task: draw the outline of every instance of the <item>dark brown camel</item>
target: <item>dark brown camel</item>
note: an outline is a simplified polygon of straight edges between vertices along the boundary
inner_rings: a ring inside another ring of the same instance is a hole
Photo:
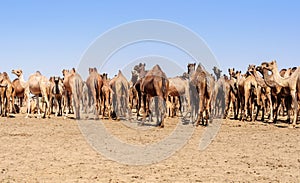
[[[164,118],[158,114],[162,114],[158,112],[159,99],[164,101],[165,103],[168,95],[169,83],[165,73],[162,70],[159,65],[155,65],[152,69],[148,71],[148,72],[145,76],[140,86],[141,92],[143,96],[144,104],[144,111],[146,111],[143,116],[143,121],[145,121],[146,117],[146,116],[149,112],[146,108],[146,100],[150,101],[152,97],[156,97],[155,100],[155,106],[156,112],[155,112],[157,119],[158,124],[160,127],[164,127]],[[162,118],[160,122],[158,121],[159,117]]]

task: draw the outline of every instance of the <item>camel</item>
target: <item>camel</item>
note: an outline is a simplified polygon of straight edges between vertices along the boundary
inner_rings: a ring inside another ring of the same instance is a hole
[[[129,103],[129,92],[130,84],[120,70],[119,69],[118,75],[112,79],[109,83],[109,85],[111,88],[113,92],[113,108],[116,115],[116,119],[119,120],[121,115],[126,116],[127,120],[131,118],[131,111]]]
[[[10,111],[10,102],[11,104],[10,100],[13,92],[13,87],[8,75],[5,71],[4,73],[0,73],[0,110],[1,110],[0,114],[2,114],[2,116],[7,116],[8,118]]]
[[[169,98],[170,98],[174,99],[169,102],[174,103],[175,103],[176,98],[178,98],[179,106],[179,111],[181,112],[181,116],[183,112],[183,105],[184,101],[190,101],[185,99],[189,99],[189,87],[188,80],[184,78],[181,76],[176,76],[178,77],[168,78],[169,82],[169,87],[168,94]],[[175,113],[175,109],[176,105],[174,104],[173,103],[171,110],[171,117],[175,117],[173,116]]]
[[[66,100],[66,102],[68,107],[69,106],[71,105],[74,106],[75,119],[80,119],[80,104],[82,101],[83,85],[83,81],[80,75],[76,72],[75,68],[74,68],[70,71],[65,69],[62,71],[64,78],[63,82],[65,91],[64,93],[65,99],[69,98],[68,97],[68,93],[70,96],[70,100]],[[65,118],[69,117],[68,116],[68,112],[69,110],[66,111]]]
[[[255,94],[259,93],[256,91],[258,90],[257,83],[253,75],[252,75],[248,72],[242,76],[240,71],[239,70],[236,74],[238,90],[239,97],[241,109],[241,113],[240,120],[245,120],[249,117],[250,117],[250,121],[253,121],[254,120],[253,116],[254,112],[253,113],[254,107],[254,100]]]
[[[153,118],[154,114],[159,118],[161,118],[156,120],[160,121],[163,121],[165,117],[166,113],[167,105],[166,107],[167,103],[166,103],[163,98],[159,97],[155,96],[157,97],[152,97],[149,102],[149,109],[151,112],[149,115],[149,121],[152,121],[152,116]]]
[[[221,70],[215,66],[214,66],[212,70],[213,70],[213,71],[216,76],[216,78],[218,81],[221,76],[222,70]]]
[[[97,71],[97,69],[95,68],[89,68],[89,75],[86,81],[86,83],[88,91],[88,106],[91,107],[93,112],[94,116],[95,119],[99,119],[100,104],[101,96],[101,89],[103,85],[103,81],[102,78]],[[93,105],[95,106],[92,106]]]
[[[40,117],[40,113],[39,96],[43,97],[42,98],[42,102],[43,100],[46,104],[43,117],[50,117],[50,104],[48,99],[49,91],[50,84],[48,79],[44,76],[38,71],[36,71],[36,73],[30,75],[28,80],[26,84],[25,92],[25,96],[27,100],[27,113],[26,118],[28,118],[30,110],[30,102],[29,98],[30,93],[34,95],[36,98],[36,104],[38,113],[38,117]]]
[[[14,74],[19,78],[14,79],[12,83],[14,89],[12,95],[12,100],[13,108],[14,112],[16,112],[15,105],[14,106],[15,102],[14,101],[16,97],[19,99],[19,106],[21,107],[23,106],[24,94],[25,90],[26,82],[24,79],[23,75],[23,71],[20,69],[16,69],[18,70],[12,70],[12,74]]]
[[[196,64],[197,63],[190,63],[187,65],[188,71],[188,73],[187,73],[189,77],[195,72]]]
[[[141,84],[144,78],[148,71],[146,70],[145,69],[145,63],[139,63],[138,65],[134,66],[134,68],[132,72],[132,79],[131,79],[133,83],[132,82],[134,89],[132,91],[136,93],[137,93],[137,119],[140,115],[140,111],[142,107],[142,103],[143,104],[146,102],[142,102],[142,97],[141,88]],[[142,108],[146,108],[146,105],[145,107]],[[136,77],[137,75],[137,79]],[[145,114],[145,111],[144,112]]]
[[[232,105],[236,104],[235,103],[233,97],[231,97],[231,88],[230,81],[226,75],[224,75],[220,77],[215,84],[214,89],[214,96],[213,94],[214,100],[213,98],[214,103],[212,104],[213,108],[213,113],[215,117],[220,117],[227,118],[226,113],[228,110],[230,106],[231,98],[232,100]]]
[[[282,104],[282,100],[284,99],[284,101],[288,110],[289,111],[290,111],[291,105],[290,98],[289,100],[290,93],[289,89],[286,87],[282,87],[277,84],[274,80],[274,78],[273,74],[269,75],[268,73],[268,69],[265,68],[268,63],[265,62],[260,65],[262,66],[257,66],[256,69],[259,72],[263,75],[263,78],[267,86],[269,86],[271,89],[271,94],[273,99],[274,97],[273,108],[273,122],[276,123],[279,112],[279,108]],[[290,118],[290,114],[288,111],[288,120],[287,120],[288,122]]]
[[[201,64],[198,64],[196,71],[191,74],[190,79],[190,89],[191,93],[190,96],[191,114],[192,120],[193,122],[193,117],[197,110],[198,116],[196,122],[196,126],[200,125],[200,121],[202,121],[202,124],[206,126],[210,117],[211,105],[212,94],[214,89],[214,79],[204,68]],[[204,117],[204,113],[205,111],[205,115]],[[190,70],[189,73],[191,73]]]
[[[297,91],[300,91],[300,67],[299,67],[289,76],[285,78],[281,77],[279,73],[277,64],[276,60],[274,60],[270,62],[265,66],[264,67],[273,73],[274,79],[274,80],[279,86],[284,87],[288,87],[290,91],[290,94],[292,98],[294,113],[293,122],[292,124],[294,128],[296,126],[298,111]]]
[[[113,91],[109,83],[110,82],[107,76],[107,73],[103,73],[102,75],[103,81],[103,85],[101,89],[101,98],[102,116],[103,120],[104,118],[106,113],[108,114],[108,118],[111,118],[111,111],[112,99],[112,95]]]
[[[59,77],[54,77],[56,76],[52,77],[51,77],[49,81],[50,81],[50,99],[51,107],[53,107],[53,103],[55,107],[56,105],[55,116],[62,116],[62,112],[63,94],[64,93],[63,86],[63,82],[61,78]]]
[[[254,77],[257,83],[258,88],[257,99],[258,107],[262,107],[262,116],[261,121],[264,121],[264,117],[266,104],[265,103],[265,96],[268,101],[270,109],[270,113],[269,122],[273,122],[273,107],[272,98],[271,87],[268,86],[263,78],[258,74],[257,67],[254,65],[249,65],[248,70]],[[257,118],[259,109],[258,109],[256,114],[255,121]]]
[[[231,105],[233,108],[233,118],[236,119],[238,118],[238,111],[240,106],[238,93],[237,81],[235,77],[236,73],[234,68],[230,68],[228,69],[229,75],[229,79],[225,77],[224,80],[224,82],[222,81],[224,86],[222,87],[224,88],[223,91],[225,94],[225,102],[224,119],[229,117],[228,113]]]
[[[163,99],[165,103],[168,95],[169,83],[165,73],[162,70],[159,65],[155,65],[152,69],[148,71],[141,83],[140,88],[141,92],[143,96],[144,103],[144,107],[143,122],[144,120],[145,122],[146,116],[149,112],[149,110],[146,110],[146,105],[147,101],[151,101],[151,98],[155,97],[158,98]],[[164,126],[164,118],[160,116],[161,120],[159,123],[159,115],[162,114],[158,112],[158,107],[159,103],[158,99],[155,99],[155,107],[156,111],[155,112],[157,119],[158,127],[159,125],[162,129]]]
[[[135,108],[136,111],[138,111],[139,98],[137,89],[135,88],[135,84],[136,84],[139,78],[139,73],[138,75],[137,71],[131,71],[132,75],[131,79],[129,83],[130,84],[129,93],[129,103],[131,110]]]

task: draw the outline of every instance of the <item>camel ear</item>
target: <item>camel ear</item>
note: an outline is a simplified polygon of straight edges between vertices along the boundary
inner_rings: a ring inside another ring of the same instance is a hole
[[[75,68],[72,68],[72,70],[75,74],[76,72]]]

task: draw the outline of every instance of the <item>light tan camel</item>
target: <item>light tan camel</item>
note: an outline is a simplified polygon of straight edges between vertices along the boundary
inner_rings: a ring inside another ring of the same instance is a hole
[[[109,83],[109,85],[113,91],[113,98],[112,102],[114,111],[116,113],[116,117],[118,121],[120,118],[120,116],[125,116],[127,120],[131,118],[131,110],[129,104],[129,87],[130,87],[129,83],[125,77],[119,69],[118,75],[112,79]]]
[[[168,78],[169,82],[169,85],[168,96],[172,96],[169,98],[173,99],[173,100],[169,102],[173,103],[171,110],[171,112],[169,111],[171,113],[171,117],[174,117],[174,114],[176,114],[176,106],[175,101],[176,103],[176,98],[178,98],[179,106],[179,110],[181,114],[181,116],[184,111],[183,108],[184,101],[189,101],[189,81],[181,76],[176,76],[178,77]]]
[[[26,81],[24,80],[23,71],[20,69],[16,69],[18,70],[12,70],[12,74],[14,74],[19,78],[14,79],[12,83],[14,89],[12,95],[12,101],[14,113],[16,110],[14,104],[15,103],[14,101],[16,97],[18,98],[19,102],[19,107],[21,107],[23,106],[24,94],[26,85]]]
[[[99,119],[101,94],[101,89],[103,85],[103,81],[102,78],[97,71],[97,69],[95,68],[89,68],[89,75],[86,81],[86,83],[88,90],[88,105],[91,109],[92,108],[94,116],[95,119]]]
[[[63,82],[65,90],[64,95],[65,97],[67,100],[67,106],[74,106],[75,119],[80,119],[80,105],[82,101],[83,85],[83,81],[80,75],[76,72],[75,68],[74,67],[71,71],[65,70],[62,71],[64,78]],[[70,110],[66,110],[65,118],[69,117],[68,116],[68,111]],[[68,93],[70,96],[70,100],[67,99],[68,98]]]
[[[108,79],[108,75],[107,73],[103,73],[102,76],[103,81],[103,85],[101,89],[101,102],[102,118],[104,119],[107,113],[108,118],[110,119],[111,117],[111,111],[112,99],[113,91],[110,85],[110,80]]]
[[[273,60],[266,65],[265,68],[273,72],[274,80],[279,86],[284,87],[288,87],[290,91],[292,98],[294,112],[293,123],[293,127],[295,127],[296,126],[298,111],[297,92],[297,88],[298,90],[300,86],[300,68],[299,66],[295,72],[291,75],[285,78],[281,77],[278,70],[277,62],[274,60]]]
[[[276,123],[279,112],[279,108],[282,104],[282,100],[284,100],[285,103],[288,110],[288,120],[286,121],[290,121],[290,113],[291,103],[289,98],[290,94],[289,88],[280,86],[274,81],[274,77],[273,74],[269,75],[268,71],[265,67],[269,64],[265,62],[260,65],[262,66],[257,66],[256,69],[259,72],[263,75],[263,78],[267,86],[268,85],[271,89],[271,94],[273,99],[274,97],[273,108],[273,120],[274,118],[273,122]]]
[[[10,112],[11,112],[10,108],[11,102],[11,98],[13,90],[13,87],[8,75],[5,71],[4,73],[0,73],[0,108],[1,112],[0,113],[2,116],[6,116],[8,117]]]
[[[26,118],[28,118],[30,111],[30,102],[29,97],[30,99],[30,93],[34,95],[36,98],[36,104],[38,108],[37,110],[38,112],[38,117],[40,117],[39,96],[41,96],[43,101],[46,103],[43,117],[50,117],[50,106],[48,98],[49,93],[49,89],[50,85],[49,80],[38,71],[35,73],[30,75],[28,80],[26,84],[25,93],[25,97],[27,100],[27,113]]]

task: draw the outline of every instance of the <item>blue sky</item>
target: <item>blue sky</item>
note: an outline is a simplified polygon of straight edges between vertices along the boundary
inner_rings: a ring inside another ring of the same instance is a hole
[[[13,1],[0,1],[0,72],[10,72],[11,69],[22,68],[25,73],[26,79],[29,74],[39,70],[46,76],[61,75],[62,68],[71,68],[77,66],[83,53],[96,38],[107,30],[127,22],[145,19],[160,19],[178,23],[194,31],[206,42],[216,57],[223,71],[227,74],[227,67],[234,67],[244,72],[249,64],[258,64],[264,61],[276,59],[280,68],[299,66],[300,30],[300,1],[273,1],[269,0],[239,1],[230,0],[226,1],[173,1],[169,0],[163,1],[156,0],[148,1],[69,1]],[[186,65],[190,60],[183,60],[181,64]],[[12,80],[15,77],[11,75]]]

